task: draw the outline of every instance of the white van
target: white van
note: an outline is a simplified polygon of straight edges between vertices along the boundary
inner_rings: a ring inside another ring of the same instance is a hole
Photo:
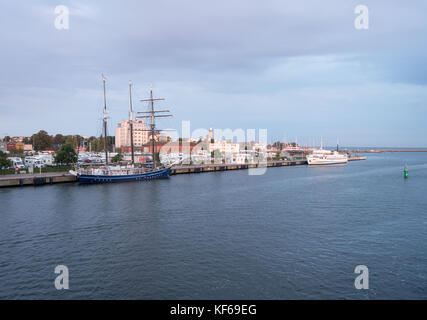
[[[25,169],[25,167],[24,163],[23,163],[21,158],[17,157],[8,157],[8,161],[9,159],[12,165],[11,167],[14,168],[18,167],[18,169]]]
[[[30,167],[37,168],[41,168],[45,167],[45,165],[41,159],[34,157],[26,157],[25,160],[25,166]]]
[[[36,159],[42,161],[42,163],[46,166],[52,166],[54,162],[54,158],[51,154],[47,153],[39,153],[38,155],[32,156]]]

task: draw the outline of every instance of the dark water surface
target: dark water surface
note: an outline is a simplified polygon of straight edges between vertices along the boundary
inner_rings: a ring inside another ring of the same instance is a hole
[[[264,176],[249,176],[247,170],[173,176],[167,180],[103,185],[81,186],[76,184],[0,189],[0,298],[41,298],[74,299],[78,298],[159,299],[229,299],[332,299],[377,299],[382,298],[427,299],[427,153],[384,153],[368,155],[368,160],[349,163],[345,166],[315,168],[306,166],[270,168]],[[59,291],[54,288],[54,267],[62,263],[69,267],[70,289]],[[370,290],[354,289],[354,267],[361,264],[368,266],[370,273]],[[403,180],[403,168],[406,162],[409,167],[409,179]]]

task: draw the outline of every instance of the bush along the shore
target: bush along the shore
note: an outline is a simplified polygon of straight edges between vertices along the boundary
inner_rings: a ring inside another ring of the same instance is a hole
[[[120,153],[118,153],[118,154],[114,156],[111,160],[114,164],[115,163],[119,162],[123,160],[123,155]]]
[[[76,152],[72,146],[72,145],[67,143],[63,145],[58,153],[56,154],[55,158],[55,162],[58,164],[72,164],[77,162],[78,157]]]
[[[9,159],[7,159],[7,154],[2,151],[0,151],[0,169],[6,169],[10,167],[11,165],[11,163]]]

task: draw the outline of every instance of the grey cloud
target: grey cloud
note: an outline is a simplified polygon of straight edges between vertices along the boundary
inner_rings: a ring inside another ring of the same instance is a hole
[[[151,81],[172,98],[181,116],[192,119],[201,125],[208,125],[197,112],[202,108],[233,111],[227,119],[239,126],[256,123],[257,108],[269,94],[273,100],[268,99],[271,110],[280,113],[281,99],[287,99],[285,106],[300,105],[305,101],[300,95],[289,94],[289,90],[309,92],[315,96],[309,102],[340,103],[322,93],[340,89],[353,98],[352,92],[341,87],[368,84],[372,82],[422,84],[427,83],[424,59],[427,50],[425,39],[427,22],[423,16],[427,6],[423,1],[402,2],[381,0],[367,3],[370,10],[370,30],[360,31],[354,29],[354,8],[360,1],[285,1],[281,0],[271,1],[176,1],[170,0],[148,1],[60,1],[71,8],[70,29],[63,31],[55,30],[53,8],[60,3],[53,1],[30,2],[19,0],[3,4],[0,22],[1,59],[0,64],[0,109],[4,114],[1,120],[13,118],[15,108],[32,117],[21,121],[27,134],[45,126],[51,126],[52,130],[61,130],[61,125],[54,126],[46,120],[40,120],[39,124],[31,123],[34,117],[45,110],[55,110],[56,119],[66,122],[67,130],[89,131],[102,103],[100,91],[100,74],[105,73],[108,79],[109,99],[113,121],[118,121],[127,104],[126,80],[133,79],[137,87],[135,94],[142,96]],[[219,98],[225,107],[217,106],[209,100]],[[262,123],[274,125],[278,119],[263,119]],[[219,116],[215,120],[219,126],[228,122]],[[325,90],[304,91],[304,89],[323,86]],[[253,110],[244,117],[239,116],[246,110]],[[79,120],[81,114],[85,114],[84,120]]]

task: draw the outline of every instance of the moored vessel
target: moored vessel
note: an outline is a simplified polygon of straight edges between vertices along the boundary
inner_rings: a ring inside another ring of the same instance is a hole
[[[138,181],[158,179],[164,178],[168,178],[170,175],[171,167],[160,168],[153,170],[147,170],[143,168],[125,167],[101,167],[103,168],[82,169],[75,171],[70,171],[71,174],[76,175],[79,182],[83,184],[103,183],[120,182]]]
[[[154,110],[154,101],[159,100],[165,100],[162,98],[153,98],[152,87],[150,90],[150,98],[140,100],[150,102],[150,111],[144,112],[138,112],[146,115],[136,118],[149,118],[151,121],[150,125],[151,127],[150,131],[152,143],[152,164],[151,168],[135,167],[134,154],[133,131],[132,88],[132,83],[129,82],[130,109],[129,114],[130,127],[131,145],[131,164],[126,166],[113,166],[109,165],[107,142],[107,118],[106,95],[106,78],[102,75],[104,92],[104,118],[103,123],[105,158],[106,166],[87,168],[78,168],[75,170],[70,170],[71,174],[76,176],[78,181],[83,184],[122,182],[150,180],[164,178],[169,178],[172,166],[157,166],[155,150],[155,133],[160,131],[155,129],[155,118],[160,117],[170,117],[170,114],[165,114],[169,110]],[[158,112],[162,112],[163,114],[157,115]]]
[[[348,160],[348,158],[346,154],[342,154],[337,151],[326,150],[322,149],[316,149],[318,150],[314,150],[312,154],[306,156],[308,165],[326,165],[343,164],[347,164]]]

